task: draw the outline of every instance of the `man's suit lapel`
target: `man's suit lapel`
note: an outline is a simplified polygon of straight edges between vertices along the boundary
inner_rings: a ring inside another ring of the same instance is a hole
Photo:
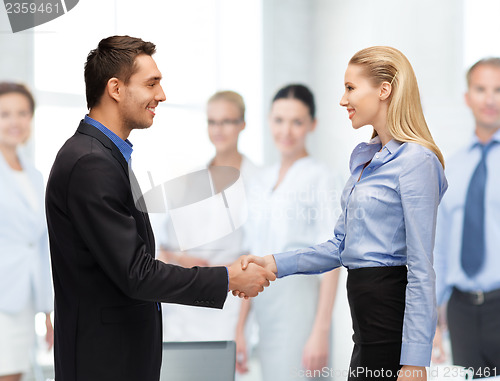
[[[148,215],[147,208],[140,186],[138,182],[132,169],[129,166],[129,177],[135,206],[142,216],[145,224],[149,242],[151,250],[154,250],[155,245],[154,241],[154,237]]]
[[[128,178],[129,174],[128,164],[127,162],[118,148],[107,136],[95,127],[86,123],[82,120],[77,130],[77,132],[94,137],[102,143],[106,147],[110,150],[113,156],[120,164],[124,170]]]
[[[118,148],[105,134],[93,126],[81,121],[79,126],[77,132],[96,138],[98,140],[106,147],[110,150],[114,158],[119,162],[126,174],[130,182],[131,189],[135,206],[138,210],[142,217],[148,237],[147,238],[150,250],[154,250],[154,237],[147,212],[147,208],[138,182],[131,168],[129,167],[127,162]]]

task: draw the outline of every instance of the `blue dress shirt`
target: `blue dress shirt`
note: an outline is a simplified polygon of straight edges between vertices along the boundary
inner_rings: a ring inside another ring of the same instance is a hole
[[[464,217],[464,208],[468,186],[473,173],[481,157],[480,144],[475,134],[470,144],[459,151],[447,161],[446,175],[449,180],[450,188],[438,209],[438,221],[436,233],[435,261],[437,297],[438,306],[447,301],[453,286],[463,291],[481,291],[485,292],[500,288],[500,256],[498,252],[500,245],[500,172],[498,168],[500,161],[500,129],[491,139],[496,142],[491,147],[486,159],[487,173],[485,196],[485,260],[482,268],[474,277],[469,277],[463,270],[461,264],[461,248]]]
[[[433,268],[433,251],[438,203],[448,186],[441,163],[433,152],[416,143],[402,143],[392,140],[383,147],[378,136],[369,142],[359,144],[352,153],[350,163],[351,176],[344,189],[341,200],[342,212],[335,228],[333,238],[319,245],[275,255],[279,277],[295,274],[314,274],[331,270],[342,265],[350,269],[373,267],[407,265],[408,273],[401,356],[400,363],[404,365],[429,366],[437,318],[435,292],[435,276]],[[363,172],[363,166],[369,162]]]
[[[130,160],[133,149],[133,145],[128,139],[124,140],[117,135],[102,124],[85,114],[84,122],[95,127],[107,136],[117,147],[120,151],[124,157],[128,164],[130,164]]]

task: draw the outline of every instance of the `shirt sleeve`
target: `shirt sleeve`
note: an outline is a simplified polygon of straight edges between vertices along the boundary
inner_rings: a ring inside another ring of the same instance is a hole
[[[447,277],[447,259],[450,249],[449,245],[451,221],[446,205],[446,199],[443,199],[438,209],[435,246],[434,253],[434,266],[436,274],[436,285],[437,305],[440,306],[448,299],[450,292],[450,287],[448,287],[446,279]]]
[[[441,165],[435,156],[431,152],[421,151],[417,155],[412,156],[399,178],[399,184],[406,234],[408,277],[403,328],[402,348],[400,361],[401,365],[429,366],[437,318],[435,286],[435,273],[433,267],[433,250],[435,234],[437,209],[439,204],[442,182],[445,181]]]
[[[340,248],[345,236],[345,228],[344,224],[345,214],[342,213],[336,225],[333,238],[323,243],[306,248],[274,255],[278,271],[278,279],[293,274],[317,274],[332,270],[340,266]]]

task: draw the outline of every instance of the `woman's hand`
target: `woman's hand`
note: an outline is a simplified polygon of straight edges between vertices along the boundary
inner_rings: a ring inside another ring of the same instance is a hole
[[[46,327],[46,332],[45,339],[49,352],[52,347],[53,347],[54,341],[54,332],[53,327],[50,316],[50,312],[46,314],[46,319],[45,323]]]
[[[442,330],[438,324],[435,335],[433,342],[432,358],[432,362],[439,364],[445,362],[447,357],[446,353],[444,349],[442,337]]]
[[[329,332],[323,333],[317,332],[313,330],[303,350],[302,363],[304,369],[312,371],[316,370],[321,371],[324,367],[328,366],[329,348]]]
[[[427,379],[427,375],[426,368],[422,366],[417,366],[403,365],[399,372],[399,375],[397,381],[426,381]]]
[[[246,269],[249,263],[254,263],[260,266],[265,268],[270,271],[276,274],[277,274],[277,268],[275,260],[273,255],[267,255],[263,257],[261,257],[253,255],[248,255],[240,257],[242,268],[244,270]]]
[[[235,337],[236,345],[236,371],[241,374],[245,374],[249,371],[248,367],[247,346],[244,331],[240,332],[237,332]]]

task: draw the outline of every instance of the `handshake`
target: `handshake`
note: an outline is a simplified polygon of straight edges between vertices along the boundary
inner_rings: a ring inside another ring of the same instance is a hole
[[[273,255],[268,255],[264,257],[260,257],[252,255],[243,255],[231,265],[228,267],[229,283],[229,290],[231,290],[234,296],[238,296],[246,299],[257,296],[259,292],[263,292],[264,288],[270,285],[270,281],[274,281],[276,279],[277,267]]]

